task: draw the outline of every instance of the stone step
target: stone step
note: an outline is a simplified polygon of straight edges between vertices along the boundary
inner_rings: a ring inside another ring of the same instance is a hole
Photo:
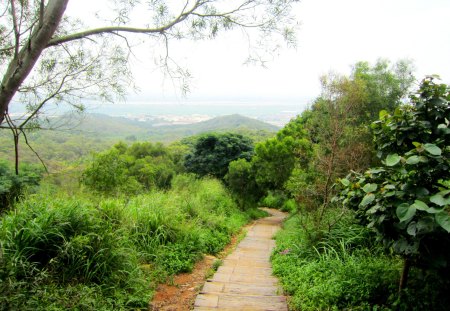
[[[272,269],[269,267],[254,267],[250,266],[246,267],[227,265],[223,265],[218,268],[217,272],[220,273],[228,274],[235,273],[242,275],[249,275],[268,276],[272,276]]]
[[[279,228],[284,215],[278,211],[267,209],[268,212],[277,216],[258,220],[248,231],[246,236],[232,253],[224,260],[222,265],[210,280],[205,283],[201,292],[196,298],[194,310],[199,311],[210,310],[233,311],[288,311],[286,298],[281,295],[282,291],[276,277],[272,276],[272,270],[270,260],[270,256],[275,246],[275,241],[271,239]]]
[[[209,280],[208,281],[224,282],[243,283],[255,284],[264,285],[274,285],[278,284],[278,281],[276,277],[272,276],[258,276],[233,274],[219,273],[215,273],[213,277]]]
[[[214,294],[222,293],[237,294],[246,295],[269,296],[276,296],[282,294],[282,288],[278,286],[270,285],[265,286],[261,284],[236,283],[230,282],[220,282],[213,281],[209,282],[206,282],[201,292],[199,293],[216,293]]]
[[[286,297],[282,296],[260,296],[246,295],[224,294],[216,295],[218,294],[199,294],[195,301],[194,310],[200,310],[197,308],[208,308],[224,310],[228,309],[231,310],[268,310],[287,311]]]

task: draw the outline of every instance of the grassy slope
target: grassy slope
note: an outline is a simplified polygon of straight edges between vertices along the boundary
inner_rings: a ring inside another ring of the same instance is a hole
[[[239,210],[221,183],[215,180],[198,180],[189,176],[178,176],[174,181],[172,190],[165,192],[156,192],[122,199],[89,197],[82,195],[70,197],[61,196],[58,192],[42,193],[29,198],[17,205],[16,210],[4,216],[0,223],[0,310],[122,310],[126,309],[145,310],[151,295],[150,285],[163,281],[172,274],[192,269],[194,262],[205,253],[213,254],[221,250],[230,240],[230,236],[249,220],[249,214]]]

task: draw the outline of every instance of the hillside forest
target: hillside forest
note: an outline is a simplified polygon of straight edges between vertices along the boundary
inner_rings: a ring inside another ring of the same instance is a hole
[[[260,206],[280,209],[290,214],[276,237],[277,246],[271,257],[274,271],[289,299],[289,310],[448,310],[450,285],[450,86],[440,83],[437,76],[426,77],[419,81],[411,75],[413,65],[406,61],[392,62],[380,60],[373,64],[358,61],[349,75],[331,73],[320,78],[321,92],[307,109],[279,130],[235,116],[191,128],[178,128],[173,132],[159,132],[98,116],[95,122],[82,123],[81,128],[49,131],[30,129],[20,143],[17,158],[12,132],[2,129],[0,135],[0,310],[146,310],[157,285],[171,280],[175,274],[191,271],[195,262],[205,255],[219,253],[245,223],[265,215]],[[100,124],[109,124],[103,133]]]

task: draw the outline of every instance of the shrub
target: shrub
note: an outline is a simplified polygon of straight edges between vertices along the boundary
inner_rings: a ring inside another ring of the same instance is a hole
[[[4,161],[0,161],[0,212],[4,211],[10,208],[25,191],[27,189],[34,187],[38,185],[41,179],[42,175],[42,170],[40,167],[23,164],[20,169],[18,175],[16,175],[8,164],[8,163]]]
[[[401,264],[400,260],[383,255],[376,249],[370,248],[366,239],[368,230],[363,227],[352,223],[350,215],[342,218],[339,225],[334,226],[330,231],[321,235],[321,239],[314,242],[309,239],[307,232],[299,229],[302,216],[294,216],[287,221],[284,229],[277,234],[277,246],[272,257],[272,261],[275,275],[279,276],[284,289],[292,298],[289,303],[292,310],[340,310],[344,309],[365,310],[371,306],[378,306],[382,308],[387,305],[391,294],[395,293]]]

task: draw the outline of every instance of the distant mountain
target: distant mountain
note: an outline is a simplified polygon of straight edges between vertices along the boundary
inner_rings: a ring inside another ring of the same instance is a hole
[[[243,134],[252,137],[256,140],[260,140],[266,138],[279,130],[279,128],[273,125],[261,121],[236,114],[232,115],[220,116],[209,120],[191,124],[183,125],[174,125],[153,127],[148,131],[148,135],[155,138],[160,141],[172,141],[203,133],[212,132],[231,132]]]
[[[99,114],[87,114],[80,120],[79,124],[76,128],[72,127],[71,131],[86,135],[107,138],[125,139],[130,138],[140,140],[146,140],[168,142],[175,141],[190,136],[208,132],[223,132],[227,131],[245,134],[251,136],[259,136],[266,137],[278,131],[278,127],[261,121],[236,114],[233,115],[221,116],[205,121],[190,124],[176,125],[157,125],[162,123],[161,119],[157,118],[140,121],[130,119],[122,117],[115,117]]]
[[[214,131],[235,130],[243,129],[250,130],[264,130],[272,132],[275,132],[279,130],[279,127],[251,118],[247,117],[237,114],[221,116],[209,120],[191,124],[183,125],[178,125],[160,126],[159,128],[166,130],[175,130],[177,131],[181,129],[186,130],[192,131],[196,134],[204,132]]]

